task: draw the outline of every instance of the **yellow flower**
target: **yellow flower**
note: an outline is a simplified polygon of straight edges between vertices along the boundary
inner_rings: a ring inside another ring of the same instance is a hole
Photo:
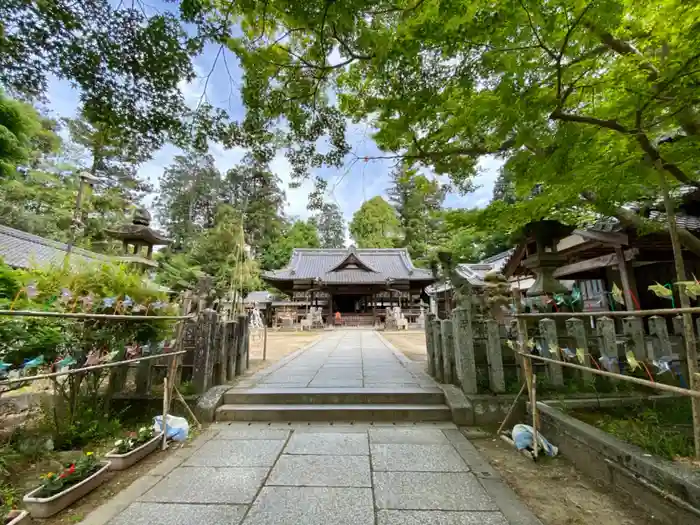
[[[46,475],[47,478],[53,477],[55,474],[52,472],[48,472]]]
[[[93,452],[86,452],[86,456],[92,456],[93,454]]]

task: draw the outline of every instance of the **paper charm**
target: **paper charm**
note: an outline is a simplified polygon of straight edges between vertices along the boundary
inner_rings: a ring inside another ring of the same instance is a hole
[[[136,313],[145,310],[145,308],[144,306],[139,304],[135,304],[132,309],[132,312]]]
[[[81,298],[81,301],[83,309],[88,310],[92,307],[94,300],[92,294],[88,294],[88,295]]]
[[[652,362],[655,367],[656,367],[658,371],[657,374],[660,375],[666,372],[670,372],[671,370],[670,366],[668,361],[662,360],[653,360]]]
[[[576,356],[579,362],[582,366],[585,362],[585,352],[583,348],[576,348]]]
[[[554,343],[550,343],[549,348],[548,348],[551,355],[558,357],[559,357],[559,346]]]
[[[513,340],[508,339],[506,342],[506,343],[509,348],[514,350],[515,348],[515,346]]]
[[[150,306],[155,310],[162,308],[164,304],[160,301],[157,301]]]
[[[533,340],[532,338],[527,341],[527,346],[528,348],[532,348],[536,346],[535,345],[534,338]]]
[[[70,301],[71,297],[72,299],[72,294],[70,290],[66,288],[62,288],[61,290],[60,297],[60,301],[65,303],[66,302]]]
[[[107,298],[103,299],[102,303],[104,308],[109,308],[113,306],[114,306],[115,300],[114,296],[109,298]]]
[[[84,364],[84,366],[94,366],[100,364],[99,353],[95,350],[91,350],[88,354],[87,358]]]
[[[28,298],[32,299],[38,296],[39,291],[35,282],[30,282],[25,288],[25,292]]]
[[[129,307],[133,305],[133,301],[127,294],[122,302],[122,305],[125,307]]]
[[[67,356],[60,360],[55,363],[55,367],[58,369],[64,368],[65,367],[69,367],[76,364],[77,362],[72,355],[67,355]]]
[[[616,360],[607,356],[600,356],[599,361],[603,366],[605,369],[611,372],[615,371],[614,366],[616,364]]]
[[[119,353],[119,350],[115,350],[113,351],[108,353],[104,355],[99,359],[100,363],[107,363],[111,362],[116,358]]]
[[[41,355],[33,359],[27,359],[24,361],[23,368],[26,369],[30,369],[37,368],[42,365],[44,364],[44,357],[45,356]]]
[[[626,357],[628,365],[629,366],[631,371],[633,371],[637,368],[641,367],[640,363],[637,360],[633,352],[631,351],[627,351],[626,353]]]
[[[613,284],[612,292],[612,296],[615,302],[622,304],[624,303],[624,299],[622,290],[618,287],[617,283]]]
[[[668,299],[673,297],[673,291],[667,287],[656,282],[656,284],[648,286],[649,290],[659,297]]]
[[[8,370],[11,366],[11,364],[0,361],[0,371],[4,371]]]
[[[567,347],[565,347],[561,349],[563,353],[566,357],[568,359],[575,357],[575,353],[570,349]]]
[[[580,289],[574,287],[571,293],[571,301],[572,305],[576,303],[581,301],[582,297]]]

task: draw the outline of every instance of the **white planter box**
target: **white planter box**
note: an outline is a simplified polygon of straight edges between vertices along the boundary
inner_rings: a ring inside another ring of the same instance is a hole
[[[8,525],[27,525],[30,523],[30,519],[28,511],[24,510],[26,511],[21,511],[14,519],[7,524]]]
[[[159,445],[162,441],[163,433],[161,432],[137,448],[124,454],[118,454],[115,449],[106,454],[105,459],[111,462],[110,470],[114,471],[118,471],[126,469],[130,467],[157,449]]]
[[[47,518],[59,512],[101,485],[105,480],[107,474],[110,467],[110,461],[101,461],[102,467],[96,472],[84,480],[59,493],[47,498],[36,497],[35,494],[40,493],[41,487],[38,487],[24,496],[23,501],[31,516],[35,518]]]

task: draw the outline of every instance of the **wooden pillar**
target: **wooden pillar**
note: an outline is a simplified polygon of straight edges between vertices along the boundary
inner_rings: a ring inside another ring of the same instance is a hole
[[[615,251],[617,258],[618,266],[623,288],[625,306],[627,310],[636,310],[636,306],[633,297],[633,292],[636,298],[636,290],[632,289],[630,282],[627,264],[624,258],[624,253],[620,247],[616,247]]]
[[[371,297],[372,299],[372,307],[373,321],[373,325],[376,324],[376,292],[373,292]]]

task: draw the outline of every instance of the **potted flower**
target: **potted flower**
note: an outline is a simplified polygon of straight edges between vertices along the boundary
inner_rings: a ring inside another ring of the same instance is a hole
[[[62,510],[96,488],[104,481],[110,465],[109,461],[100,461],[92,452],[88,452],[74,462],[66,464],[60,472],[49,472],[41,477],[41,485],[24,496],[23,501],[32,517],[41,518],[49,517]]]
[[[128,468],[148,455],[152,452],[157,449],[159,443],[162,439],[162,431],[156,434],[152,428],[148,427],[142,427],[136,432],[132,432],[126,437],[115,442],[114,447],[105,457],[111,462],[110,470],[123,470]]]

